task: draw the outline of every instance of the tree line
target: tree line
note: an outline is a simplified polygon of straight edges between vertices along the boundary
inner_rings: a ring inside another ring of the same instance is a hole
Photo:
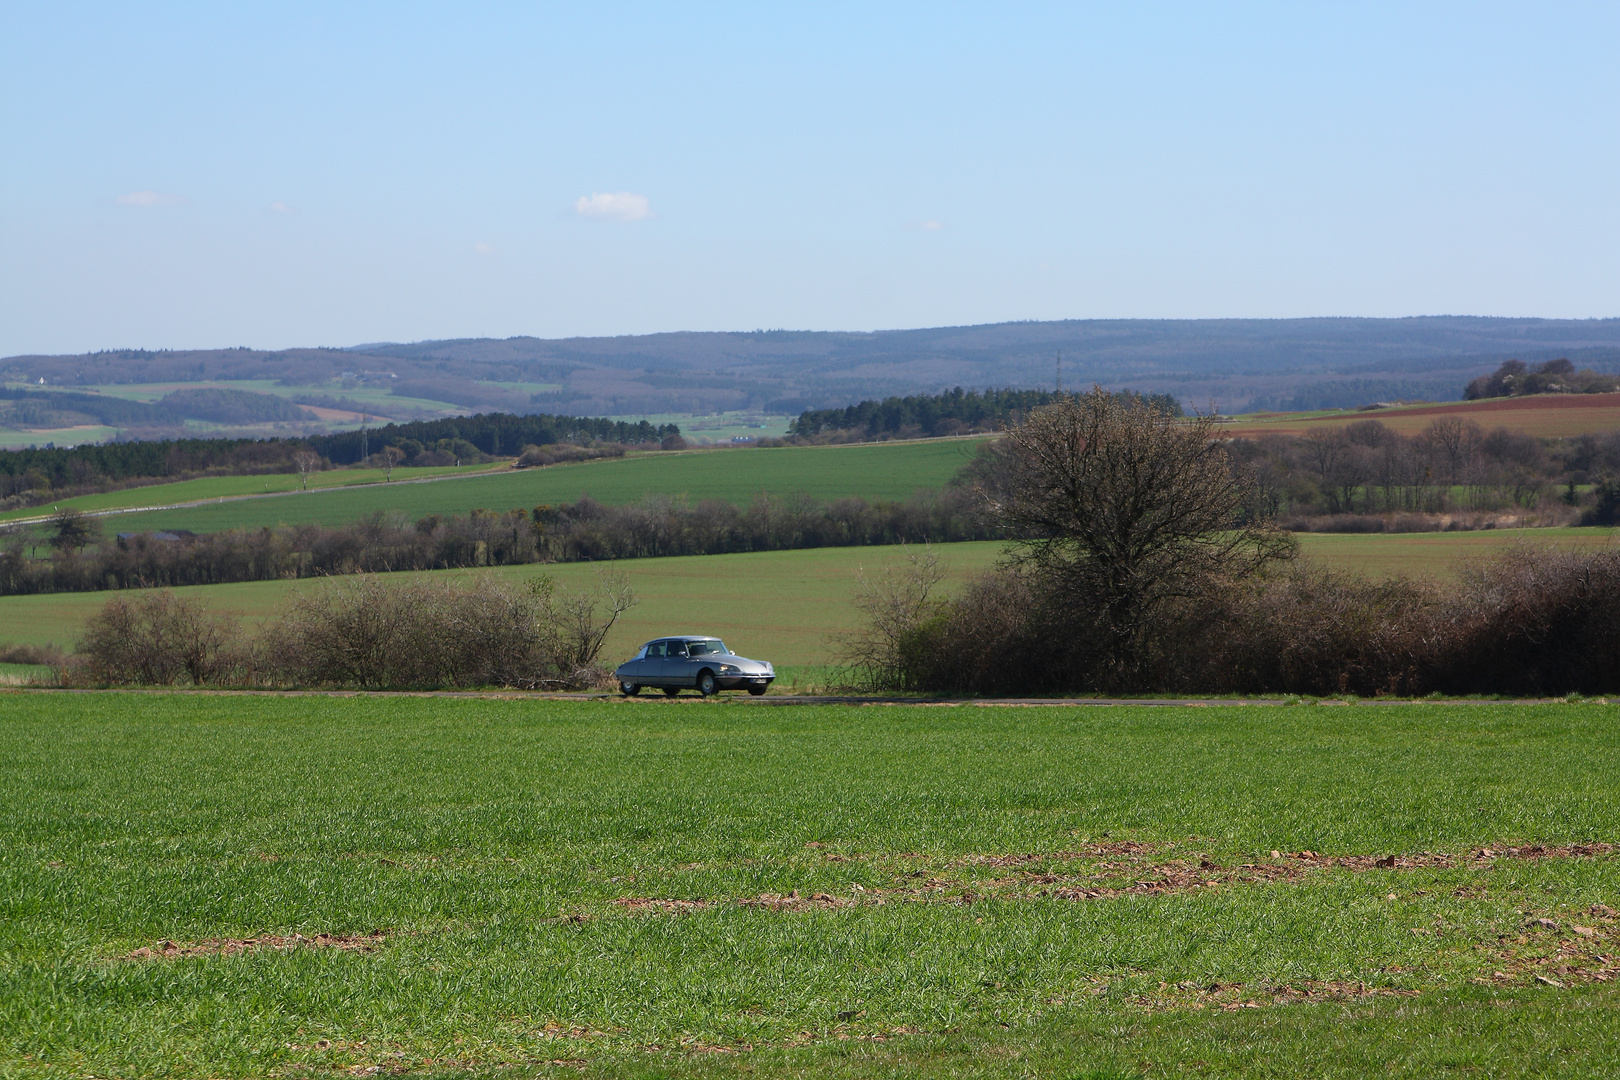
[[[355,464],[365,459],[363,452],[383,445],[432,444],[445,440],[459,440],[492,457],[517,456],[526,445],[542,446],[559,443],[587,444],[601,442],[635,445],[659,445],[666,438],[680,438],[680,428],[674,423],[655,425],[645,420],[630,422],[610,419],[539,414],[484,413],[472,416],[388,424],[365,431],[353,431],[310,437],[307,444],[335,465]]]
[[[178,425],[189,419],[228,424],[287,422],[310,422],[312,416],[292,402],[276,395],[231,389],[205,388],[176,390],[151,403],[98,394],[0,387],[0,421],[22,427],[61,427],[89,423],[121,427],[158,427]]]
[[[1470,515],[1483,521],[1493,514],[1535,515],[1539,524],[1620,525],[1616,478],[1620,476],[1620,433],[1543,439],[1499,428],[1488,432],[1471,420],[1444,415],[1413,436],[1400,435],[1375,418],[1315,431],[1301,437],[1273,436],[1229,440],[1226,451],[1234,462],[1252,470],[1254,481],[1247,510],[1251,515],[1274,517],[1290,529],[1310,531],[1415,531],[1467,524]]]
[[[865,400],[842,409],[805,410],[790,426],[788,435],[811,440],[819,437],[854,436],[865,439],[931,437],[997,430],[1018,424],[1029,412],[1065,397],[1061,392],[1041,390],[990,389],[980,392],[957,388],[934,395],[893,396],[880,400]],[[1174,416],[1183,415],[1180,403],[1169,394],[1151,394],[1142,398],[1156,409]],[[1140,396],[1123,390],[1125,397]]]
[[[1469,400],[1551,393],[1606,393],[1620,390],[1620,376],[1602,374],[1590,369],[1577,370],[1568,358],[1558,358],[1541,364],[1532,369],[1520,360],[1512,359],[1503,362],[1495,372],[1474,379],[1465,387],[1464,398]]]
[[[68,495],[143,482],[158,482],[210,474],[251,474],[296,471],[294,455],[312,450],[331,465],[358,464],[389,444],[403,448],[408,461],[428,449],[456,458],[463,447],[466,455],[518,456],[526,445],[605,442],[653,446],[681,438],[678,426],[583,417],[493,414],[386,425],[368,430],[292,439],[184,439],[118,442],[0,451],[0,499]]]
[[[824,504],[799,495],[783,498],[762,494],[744,508],[718,500],[690,505],[661,495],[623,506],[607,506],[591,500],[498,512],[478,509],[466,515],[429,515],[413,520],[396,512],[379,512],[341,528],[310,525],[223,531],[211,534],[143,533],[99,537],[96,519],[68,512],[55,518],[51,557],[35,558],[35,540],[21,531],[0,537],[0,595],[191,585],[410,570],[424,570],[850,546],[990,539],[999,534],[976,517],[966,489],[953,488],[897,502],[871,502],[853,497]]]
[[[1388,695],[1609,693],[1620,689],[1620,549],[1572,553],[1524,545],[1467,566],[1454,586],[1397,578],[1375,582],[1313,566],[1269,517],[1257,514],[1253,472],[1232,466],[1231,441],[1205,416],[1187,422],[1099,391],[1042,409],[998,444],[973,485],[979,507],[1012,538],[1008,558],[951,598],[936,597],[943,570],[932,552],[917,553],[908,568],[864,581],[856,599],[866,624],[845,641],[845,656],[858,682],[870,689],[979,694],[1188,692]]]

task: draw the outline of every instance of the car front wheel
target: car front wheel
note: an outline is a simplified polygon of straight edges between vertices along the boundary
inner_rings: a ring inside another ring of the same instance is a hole
[[[701,695],[705,697],[713,695],[718,688],[714,673],[706,670],[699,674],[697,682],[697,689]]]
[[[621,680],[619,684],[619,688],[622,695],[627,696],[635,696],[639,694],[641,687],[637,684],[630,682]]]
[[[753,696],[760,696],[765,694],[767,687],[764,685],[749,685],[748,692]]]

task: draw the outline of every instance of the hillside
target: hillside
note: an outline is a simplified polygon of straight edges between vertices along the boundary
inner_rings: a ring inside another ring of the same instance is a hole
[[[750,409],[795,416],[805,408],[843,407],[861,399],[963,388],[1052,386],[1061,354],[1064,386],[1090,385],[1172,393],[1193,408],[1215,404],[1224,412],[1335,407],[1398,399],[1456,400],[1468,382],[1510,358],[1534,362],[1562,356],[1599,371],[1620,371],[1620,319],[1566,320],[1436,316],[1400,319],[1071,320],[869,332],[760,331],[741,333],[681,332],[630,337],[547,339],[528,337],[373,344],[346,349],[115,350],[75,356],[19,356],[0,360],[0,381],[63,388],[146,383],[259,382],[319,403],[366,404],[385,416],[436,404],[443,409],[527,411],[618,416]]]
[[[508,470],[424,483],[387,483],[219,501],[181,508],[127,513],[116,518],[118,531],[188,530],[200,533],[291,524],[341,525],[378,511],[403,513],[414,519],[430,514],[464,514],[476,508],[501,511],[568,502],[587,496],[606,504],[626,504],[659,494],[695,503],[711,498],[744,505],[763,492],[777,497],[804,496],[823,502],[846,498],[903,500],[920,489],[940,489],[973,456],[979,440],[960,439],[859,446],[793,447],[663,453],[522,470]],[[137,489],[150,505],[169,505],[165,490],[179,484]]]
[[[621,657],[652,636],[673,633],[713,633],[782,665],[825,665],[836,661],[837,635],[854,627],[857,617],[850,603],[859,576],[905,565],[906,549],[898,547],[843,547],[704,556],[629,560],[615,564],[634,585],[641,602],[616,625],[608,638],[607,655]],[[1522,541],[1549,542],[1572,550],[1613,544],[1617,532],[1605,528],[1390,535],[1305,535],[1300,538],[1306,555],[1332,567],[1375,576],[1398,574],[1440,580],[1451,578],[1463,558],[1485,556]],[[80,592],[0,597],[0,644],[71,645],[80,635],[84,619],[107,604],[108,592]],[[176,592],[214,609],[243,616],[251,629],[284,605],[292,594],[320,587],[315,582],[279,580],[180,587]],[[588,587],[597,568],[594,564],[576,563],[404,573],[402,579],[487,575],[522,583],[543,572],[572,589]],[[948,573],[944,591],[950,592],[997,561],[1005,546],[997,541],[936,545]]]
[[[1227,428],[1232,434],[1245,436],[1276,435],[1304,435],[1313,431],[1339,427],[1373,418],[1401,435],[1415,435],[1443,416],[1470,421],[1489,431],[1497,428],[1541,438],[1620,432],[1620,393],[1551,394],[1381,408],[1284,413],[1259,413],[1237,417]]]

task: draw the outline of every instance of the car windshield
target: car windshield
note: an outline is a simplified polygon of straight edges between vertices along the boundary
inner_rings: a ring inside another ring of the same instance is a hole
[[[692,657],[707,654],[722,654],[727,652],[722,641],[710,639],[712,640],[693,641],[688,643],[689,653]]]

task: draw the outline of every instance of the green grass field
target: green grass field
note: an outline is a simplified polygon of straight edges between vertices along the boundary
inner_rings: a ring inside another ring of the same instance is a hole
[[[1400,575],[1441,579],[1450,577],[1461,560],[1484,556],[1516,543],[1546,544],[1575,549],[1614,545],[1619,530],[1608,528],[1537,528],[1426,533],[1384,534],[1296,534],[1303,552],[1328,564],[1373,578]]]
[[[73,497],[44,505],[0,513],[0,522],[37,517],[53,513],[59,508],[71,508],[86,512],[147,507],[214,499],[296,492],[302,491],[302,478],[297,474],[271,474],[256,476],[216,476]],[[309,491],[387,483],[385,470],[351,468],[312,473],[308,479]],[[416,479],[466,475],[495,471],[505,466],[472,465],[422,468],[395,468],[392,483],[402,483]],[[123,516],[109,518],[108,525],[123,531]]]
[[[686,1077],[737,1076],[1608,1076],[1619,1056],[1620,956],[1620,798],[1620,705],[1225,708],[778,708],[695,700],[582,703],[424,698],[0,693],[0,1068],[6,1076],[301,1076],[358,1074]],[[1527,857],[1524,845],[1590,845]]]
[[[898,547],[863,547],[636,560],[616,564],[634,583],[641,601],[610,634],[604,655],[620,656],[651,637],[674,633],[705,633],[719,635],[740,652],[790,667],[821,666],[833,661],[837,634],[853,629],[857,618],[850,606],[858,573],[901,565],[906,553]],[[1614,529],[1547,529],[1418,534],[1362,535],[1307,534],[1300,537],[1304,552],[1335,566],[1374,576],[1398,573],[1444,578],[1462,557],[1487,553],[1523,540],[1579,547],[1614,543]],[[92,592],[0,597],[0,643],[73,645],[85,619],[107,602],[109,594]],[[210,607],[242,615],[251,627],[276,610],[293,590],[320,587],[316,580],[256,582],[187,587],[176,590],[181,595],[202,598]],[[991,566],[1003,548],[998,542],[936,545],[949,573],[946,589]],[[492,573],[517,582],[543,572],[574,588],[587,586],[596,570],[587,563],[430,572],[436,574]]]
[[[116,437],[118,429],[99,425],[84,425],[54,429],[11,429],[0,426],[0,450],[22,449],[31,446],[41,447],[51,444],[62,446],[104,442]]]
[[[855,619],[849,606],[861,568],[875,572],[904,562],[903,548],[866,547],[635,560],[615,564],[633,582],[641,602],[611,631],[603,655],[624,657],[651,637],[677,632],[719,635],[741,653],[792,667],[824,665],[832,660],[835,634],[853,628]],[[0,643],[72,645],[87,617],[107,602],[108,592],[0,597]],[[175,590],[178,595],[201,598],[212,608],[239,614],[252,626],[276,610],[294,589],[320,588],[318,580],[257,582],[187,587]],[[590,564],[504,567],[475,571],[429,571],[432,575],[492,574],[518,582],[547,572],[565,586],[588,588],[596,571]],[[994,563],[1000,544],[976,543],[940,546],[953,581],[958,582]]]
[[[374,405],[386,416],[389,410],[426,410],[432,412],[453,412],[458,408],[454,404],[430,399],[394,396],[384,386],[364,385],[344,390],[337,381],[320,384],[287,386],[277,380],[264,379],[260,380],[205,380],[201,381],[133,384],[104,384],[82,388],[110,396],[151,403],[170,393],[179,390],[215,388],[263,393],[289,398],[308,395],[340,397]],[[537,383],[548,389],[558,389],[555,385]]]
[[[121,516],[121,526],[131,530],[186,529],[199,532],[305,523],[339,525],[376,511],[398,511],[415,518],[430,513],[465,513],[474,508],[504,510],[575,501],[586,494],[603,503],[632,503],[649,494],[665,494],[690,500],[719,499],[745,504],[763,491],[780,497],[801,493],[822,501],[854,496],[870,499],[905,499],[920,489],[940,489],[974,454],[978,440],[941,440],[875,445],[724,450],[647,455],[498,473],[447,482],[412,485],[376,485],[355,490],[308,492],[295,497],[228,502],[218,505]]]

